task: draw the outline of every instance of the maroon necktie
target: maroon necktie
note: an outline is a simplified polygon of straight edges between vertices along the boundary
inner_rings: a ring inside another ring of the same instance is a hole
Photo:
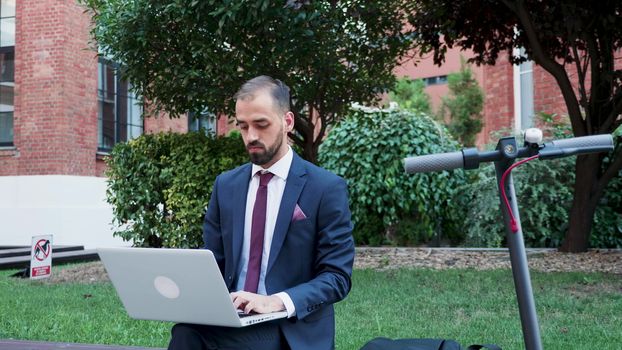
[[[252,217],[251,234],[249,257],[244,290],[249,292],[256,293],[257,291],[260,273],[264,241],[264,235],[266,218],[267,196],[267,187],[268,183],[274,174],[268,172],[260,175],[260,181],[256,196]]]

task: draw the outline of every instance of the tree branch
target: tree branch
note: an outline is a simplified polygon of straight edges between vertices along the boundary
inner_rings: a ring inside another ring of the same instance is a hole
[[[591,35],[584,39],[587,46],[588,55],[592,57],[591,66],[591,84],[589,104],[585,106],[586,114],[587,132],[591,135],[594,131],[593,118],[599,118],[599,113],[592,108],[594,101],[600,101],[601,97],[600,95],[601,71],[600,67],[601,63],[601,58],[600,51],[598,48],[598,44]],[[600,124],[597,120],[596,127],[600,126]]]
[[[288,133],[289,138],[296,144],[296,145],[301,146],[304,144],[304,141],[298,134],[292,132]]]
[[[307,135],[309,127],[311,115],[309,115],[305,118],[306,117],[302,117],[302,113],[295,113],[295,119],[294,128],[302,135]]]
[[[615,131],[622,121],[622,119],[618,119],[622,113],[622,89],[619,89],[612,99],[615,104],[612,109],[602,126],[602,131],[609,133]]]
[[[586,135],[586,130],[581,111],[578,101],[574,93],[573,87],[563,66],[555,61],[554,58],[547,57],[543,48],[539,40],[529,14],[525,8],[523,1],[514,2],[510,0],[503,0],[503,3],[516,14],[533,52],[533,60],[551,74],[555,79],[560,87],[564,99],[567,106],[573,130],[574,136],[582,136]]]
[[[317,137],[314,141],[314,145],[320,146],[319,145],[323,140],[323,138],[325,134],[328,123],[327,117],[322,113],[320,116],[321,123],[319,132],[318,133]]]
[[[573,59],[575,62],[576,67],[578,76],[579,87],[578,88],[579,92],[580,104],[584,106],[588,105],[587,91],[585,86],[586,80],[587,68],[590,56],[586,55],[580,56],[579,51],[576,45],[576,40],[571,45],[572,49]],[[584,64],[580,63],[584,60]]]

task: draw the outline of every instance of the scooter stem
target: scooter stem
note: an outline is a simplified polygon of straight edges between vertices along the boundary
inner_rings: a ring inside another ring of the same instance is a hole
[[[509,250],[513,276],[518,303],[525,346],[526,350],[542,350],[541,338],[531,283],[518,208],[513,181],[511,173],[506,178],[505,189],[515,219],[518,226],[518,232],[512,232],[510,225],[511,219],[506,206],[501,196],[501,188],[499,188],[500,205],[504,220],[506,234],[506,238]],[[501,186],[501,178],[504,172],[512,165],[518,154],[518,150],[515,138],[504,138],[499,141],[497,148],[503,156],[500,160],[494,162],[495,166],[498,186]]]

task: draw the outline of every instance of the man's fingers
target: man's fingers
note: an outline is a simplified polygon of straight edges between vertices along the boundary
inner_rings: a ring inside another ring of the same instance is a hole
[[[258,298],[256,297],[249,300],[245,300],[245,303],[241,304],[244,308],[244,313],[245,313],[249,314],[253,312],[258,313],[264,313],[266,312],[265,308],[261,307],[266,303],[262,303],[260,297]]]
[[[269,298],[265,296],[261,296],[249,301],[245,307],[245,312],[248,313],[254,312],[259,313],[268,313],[278,311],[278,306],[271,303]]]
[[[248,299],[254,295],[256,295],[255,294],[244,291],[236,291],[238,292],[234,292],[230,293],[230,297],[231,295],[232,299],[238,297],[243,297],[247,299]]]
[[[255,294],[242,291],[231,293],[232,300],[235,308],[242,310],[246,313],[256,312],[257,313],[267,313],[275,311],[284,310],[284,305],[281,305],[280,299],[278,299],[279,303],[275,303],[274,297]]]
[[[241,309],[241,307],[248,303],[248,300],[247,300],[241,296],[237,295],[239,296],[232,296],[234,308],[237,309]]]
[[[230,293],[231,298],[234,306],[237,309],[242,309],[243,306],[247,305],[252,298],[254,294],[243,291],[238,291],[236,292]]]
[[[246,305],[244,309],[244,311],[246,314],[250,314],[252,311],[256,311],[254,308],[253,301],[249,301]]]
[[[231,298],[233,299],[233,304],[235,309],[239,309],[241,305],[241,302],[240,298],[236,297]]]

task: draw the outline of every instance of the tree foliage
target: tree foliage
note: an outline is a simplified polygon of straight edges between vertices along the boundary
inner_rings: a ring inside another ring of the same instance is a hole
[[[483,125],[482,120],[482,113],[484,102],[484,94],[473,74],[470,68],[462,60],[460,71],[447,75],[449,94],[443,97],[439,115],[444,121],[448,115],[448,129],[464,146],[474,146],[476,135],[480,132]]]
[[[394,102],[398,103],[399,107],[405,110],[415,113],[421,113],[431,115],[432,113],[430,102],[430,98],[425,91],[425,82],[421,79],[412,80],[408,77],[402,77],[397,80],[393,89],[389,93],[389,99]]]
[[[350,205],[355,225],[354,236],[357,244],[414,244],[428,241],[442,230],[447,235],[456,231],[457,213],[454,198],[459,186],[464,183],[464,171],[457,171],[411,175],[404,172],[402,159],[408,156],[454,151],[459,145],[442,126],[426,115],[400,110],[382,110],[361,108],[354,111],[332,129],[321,148],[320,158],[321,164],[347,180],[350,193]]]
[[[612,133],[622,125],[622,70],[616,64],[615,56],[622,46],[622,2],[615,0],[592,1],[582,0],[560,0],[550,1],[528,0],[442,0],[422,0],[410,2],[406,10],[409,14],[409,22],[415,30],[414,46],[423,54],[432,52],[435,62],[439,64],[443,61],[447,49],[455,46],[472,50],[475,56],[470,61],[482,64],[494,64],[503,51],[509,56],[512,63],[518,63],[528,59],[532,60],[552,75],[559,86],[570,118],[574,136]],[[618,146],[612,154],[593,154],[576,157],[574,199],[569,215],[569,227],[562,249],[568,251],[583,251],[587,249],[594,213],[607,185],[622,170],[622,147]],[[525,56],[514,56],[514,48],[524,48]],[[603,164],[605,157],[612,159]]]
[[[153,103],[155,110],[164,110],[174,117],[189,111],[201,111],[206,108],[218,114],[233,115],[232,97],[243,82],[257,75],[266,74],[282,80],[292,88],[292,109],[295,115],[295,132],[289,136],[304,152],[305,158],[315,162],[319,145],[325,136],[326,128],[341,117],[352,102],[373,102],[394,83],[393,69],[408,50],[409,37],[404,28],[403,0],[375,1],[293,1],[245,0],[223,1],[171,0],[82,0],[92,12],[94,24],[92,34],[103,54],[125,66],[124,73],[137,92]]]

